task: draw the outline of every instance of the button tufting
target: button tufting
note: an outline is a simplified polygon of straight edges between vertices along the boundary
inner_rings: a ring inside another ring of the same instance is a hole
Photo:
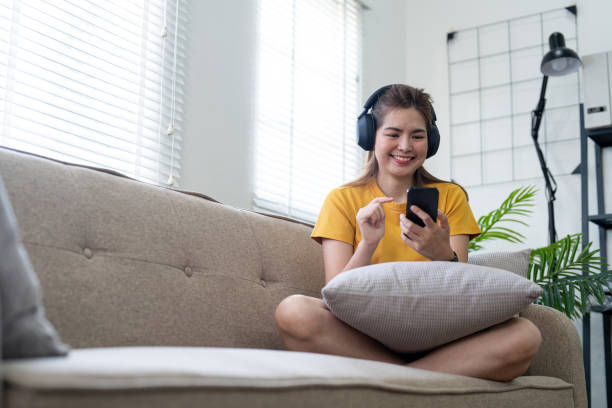
[[[266,282],[262,279],[261,278],[260,283],[262,287],[266,287]]]
[[[193,271],[191,267],[188,266],[184,268],[184,271],[187,276],[190,277],[193,275]]]
[[[83,251],[84,256],[87,258],[91,258],[93,255],[92,250],[88,248],[84,248]]]

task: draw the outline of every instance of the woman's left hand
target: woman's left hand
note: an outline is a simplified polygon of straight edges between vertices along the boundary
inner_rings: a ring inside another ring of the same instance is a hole
[[[447,217],[442,211],[438,210],[438,217],[440,224],[435,223],[427,213],[418,207],[413,205],[410,209],[415,214],[424,221],[425,226],[421,227],[407,219],[404,214],[400,214],[400,226],[402,233],[401,238],[405,244],[416,251],[423,256],[433,261],[449,261],[454,258],[454,254],[450,244],[450,229]]]

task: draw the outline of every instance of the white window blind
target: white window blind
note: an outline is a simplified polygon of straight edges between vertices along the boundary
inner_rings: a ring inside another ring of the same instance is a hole
[[[0,5],[0,144],[6,146],[67,161],[113,169],[144,181],[173,184],[179,180],[182,125],[185,48],[186,0],[136,0],[96,1],[74,0],[3,0]]]
[[[361,5],[356,0],[259,0],[256,109],[255,120],[255,151],[254,208],[309,221],[314,221],[328,192],[332,189],[357,176],[363,164],[363,156],[355,141],[355,129],[359,103],[360,33]]]

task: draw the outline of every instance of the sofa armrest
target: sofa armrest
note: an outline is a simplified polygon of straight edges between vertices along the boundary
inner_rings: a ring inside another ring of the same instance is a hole
[[[540,376],[547,376],[559,378],[566,382],[574,385],[574,407],[587,407],[587,400],[585,376],[583,361],[582,345],[577,331],[574,325],[564,314],[550,307],[532,304],[519,315],[531,321],[540,329],[542,336],[542,343],[538,352],[532,362],[525,375]]]

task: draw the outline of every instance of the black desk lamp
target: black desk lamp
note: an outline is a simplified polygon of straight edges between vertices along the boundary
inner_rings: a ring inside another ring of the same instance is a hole
[[[544,75],[539,100],[536,109],[532,111],[531,120],[531,133],[544,177],[546,185],[546,194],[548,201],[549,233],[549,243],[553,243],[557,240],[555,227],[554,214],[554,202],[557,189],[556,181],[547,166],[542,152],[538,143],[538,132],[545,107],[546,100],[544,96],[546,91],[548,76],[562,76],[575,72],[583,65],[575,51],[565,47],[565,41],[563,36],[560,32],[555,32],[550,35],[549,40],[550,50],[543,58],[540,69]]]

